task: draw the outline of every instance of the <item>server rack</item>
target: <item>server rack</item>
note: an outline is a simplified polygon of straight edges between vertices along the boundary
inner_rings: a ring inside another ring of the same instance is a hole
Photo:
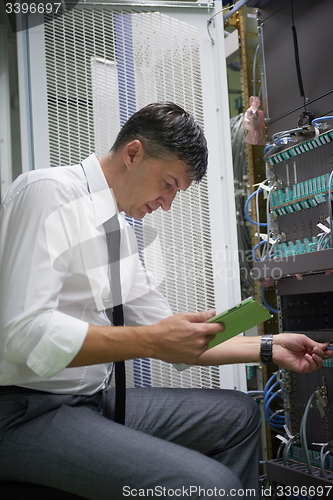
[[[267,214],[267,237],[258,235],[257,259],[253,264],[253,277],[265,287],[275,287],[279,332],[302,333],[318,341],[333,342],[333,248],[332,225],[333,137],[333,66],[330,60],[333,35],[327,24],[333,15],[333,5],[330,1],[313,2],[306,0],[257,2],[257,17],[262,59],[262,97],[269,141],[263,152],[266,165],[266,181],[256,188],[256,195]],[[267,474],[277,488],[281,485],[286,489],[275,489],[275,498],[283,496],[290,498],[333,498],[333,362],[326,358],[321,369],[307,375],[279,370],[271,384],[268,394],[275,405],[266,416],[275,433],[280,434],[281,444],[275,458],[267,462]],[[273,397],[277,392],[281,400],[280,405]],[[274,381],[276,393],[272,389]]]

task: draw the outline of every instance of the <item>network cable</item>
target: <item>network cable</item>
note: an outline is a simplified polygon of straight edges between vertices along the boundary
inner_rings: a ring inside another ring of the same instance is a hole
[[[292,136],[295,136],[300,133],[304,133],[305,130],[307,130],[306,127],[298,127],[290,130],[278,132],[274,134],[271,139],[271,144],[269,144],[265,147],[264,152],[263,160],[267,162],[268,158],[277,152],[281,146],[285,145],[294,140]]]
[[[325,477],[325,460],[327,456],[331,453],[332,443],[333,442],[327,442],[329,443],[325,443],[321,448],[320,454],[321,470],[320,475],[321,477]],[[327,449],[327,450],[324,454],[325,449]]]
[[[259,216],[259,193],[265,190],[261,187],[260,187],[250,195],[246,201],[244,207],[244,215],[247,221],[252,224],[257,226],[257,233],[258,241],[257,245],[253,248],[252,253],[255,260],[261,260],[261,254],[260,249],[261,245],[265,243],[260,240],[261,236],[260,229],[262,227],[266,227],[269,225],[266,223],[261,223]],[[249,211],[249,205],[254,196],[256,197],[256,214],[257,222],[250,218],[248,211]],[[258,251],[259,259],[255,258],[255,253],[256,249]]]
[[[280,384],[280,380],[276,380],[279,373],[283,373],[283,371],[278,371],[273,374],[270,378],[266,384],[264,388],[264,397],[263,401],[264,405],[264,416],[265,420],[272,429],[276,431],[279,431],[284,428],[285,422],[285,417],[282,415],[280,415],[280,409],[274,412],[270,407],[271,402],[277,397],[281,397],[281,389],[275,390]]]
[[[257,255],[255,255],[257,248],[258,250],[259,246],[263,245],[267,242],[265,240],[261,240],[263,241],[260,241],[260,243],[255,245],[252,250],[252,254],[253,260],[258,261],[262,260],[261,259],[255,256]]]
[[[265,295],[265,288],[266,287],[262,286],[262,299],[263,303],[268,310],[275,314],[277,314],[279,313],[278,310],[274,309],[273,307],[268,304]]]
[[[333,119],[333,116],[322,116],[324,117],[319,117],[312,120],[311,125],[319,129],[323,127],[322,122],[325,122]]]
[[[313,401],[315,397],[316,393],[313,393],[308,401],[301,421],[300,428],[300,440],[301,446],[303,453],[304,458],[309,474],[312,474],[312,467],[310,458],[309,451],[307,444],[306,433],[306,427],[307,417]]]
[[[317,389],[310,397],[307,403],[300,425],[300,440],[301,446],[303,453],[304,458],[309,474],[313,473],[309,450],[307,444],[306,432],[307,418],[313,402],[316,397],[320,400],[324,401],[320,393],[320,389]],[[317,403],[318,407],[320,405]],[[321,406],[323,407],[323,403]]]
[[[253,197],[258,195],[262,190],[263,192],[263,188],[259,188],[259,189],[253,192],[248,198],[245,203],[244,208],[244,214],[246,219],[251,223],[255,225],[258,225],[263,227],[267,227],[267,223],[262,223],[255,221],[251,219],[248,213],[248,208],[251,201]],[[257,212],[257,218],[259,222],[259,215]]]

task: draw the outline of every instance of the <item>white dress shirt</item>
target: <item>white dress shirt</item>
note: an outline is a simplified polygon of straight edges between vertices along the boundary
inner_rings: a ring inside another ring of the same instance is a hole
[[[108,260],[108,252],[103,223],[115,214],[117,210],[112,192],[107,183],[97,158],[94,154],[78,165],[36,170],[20,175],[9,188],[4,198],[1,209],[0,248],[0,385],[15,385],[57,393],[92,394],[107,385],[113,363],[73,368],[66,368],[79,351],[85,338],[89,324],[110,325],[104,310],[112,305]],[[125,324],[129,326],[155,323],[172,314],[166,299],[159,293],[153,279],[142,266],[138,255],[134,233],[124,218],[120,216],[121,234],[120,265]]]

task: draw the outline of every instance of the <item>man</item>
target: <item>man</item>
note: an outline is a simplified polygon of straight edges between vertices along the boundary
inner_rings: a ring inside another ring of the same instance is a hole
[[[154,103],[135,113],[122,128],[111,151],[99,160],[94,154],[76,166],[44,169],[23,174],[11,186],[3,200],[1,232],[1,281],[0,448],[0,479],[47,485],[91,499],[118,499],[130,496],[210,498],[225,495],[243,499],[245,488],[253,498],[258,497],[258,437],[260,422],[258,408],[247,395],[235,391],[192,389],[133,389],[127,391],[125,426],[114,422],[114,390],[109,388],[113,362],[142,357],[151,357],[169,362],[208,365],[260,360],[260,337],[238,337],[207,351],[208,342],[224,327],[206,322],[215,311],[172,314],[168,305],[142,267],[124,218],[118,217],[121,230],[120,255],[121,284],[125,326],[110,326],[107,311],[116,305],[109,269],[105,224],[116,214],[123,212],[138,219],[159,208],[168,211],[178,191],[187,189],[193,181],[199,181],[207,169],[207,145],[201,129],[184,110],[172,103]],[[274,338],[273,360],[285,368],[306,372],[320,368],[328,344],[318,344],[304,336],[282,334]]]

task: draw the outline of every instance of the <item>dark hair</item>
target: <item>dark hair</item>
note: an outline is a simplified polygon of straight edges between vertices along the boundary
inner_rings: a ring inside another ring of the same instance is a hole
[[[170,160],[170,154],[175,155],[189,166],[188,171],[193,180],[200,181],[207,170],[207,160],[208,156],[207,143],[203,132],[200,126],[195,122],[194,118],[179,106],[171,102],[160,102],[150,104],[139,110],[131,116],[121,129],[110,151],[116,151],[122,146],[131,141],[137,139],[143,143],[145,156]]]

